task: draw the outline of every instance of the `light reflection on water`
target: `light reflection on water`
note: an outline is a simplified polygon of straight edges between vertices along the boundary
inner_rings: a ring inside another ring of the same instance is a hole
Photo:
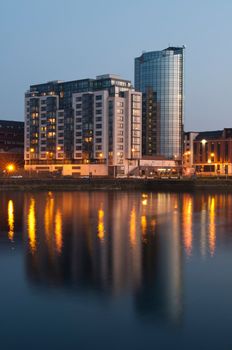
[[[186,283],[190,283],[187,271],[196,265],[195,272],[205,261],[209,261],[209,267],[232,246],[231,224],[232,196],[227,194],[198,194],[111,192],[73,192],[49,193],[2,194],[2,216],[0,220],[0,249],[7,251],[8,245],[4,242],[8,239],[9,244],[14,244],[16,250],[21,252],[21,258],[24,262],[24,272],[29,283],[28,287],[70,291],[77,295],[90,292],[100,297],[113,300],[119,298],[132,300],[133,310],[139,319],[162,324],[166,323],[181,327],[185,324],[186,305],[190,292],[186,293]]]

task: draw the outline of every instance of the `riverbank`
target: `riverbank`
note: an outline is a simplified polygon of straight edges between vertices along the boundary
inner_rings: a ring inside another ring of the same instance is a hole
[[[120,179],[106,178],[80,178],[76,179],[72,178],[19,178],[15,179],[11,178],[0,178],[0,190],[3,191],[84,191],[89,190],[94,191],[101,190],[105,191],[118,190],[129,190],[152,191],[169,191],[174,192],[178,191],[182,192],[203,191],[225,191],[232,192],[232,179],[193,179],[149,179],[127,178]]]

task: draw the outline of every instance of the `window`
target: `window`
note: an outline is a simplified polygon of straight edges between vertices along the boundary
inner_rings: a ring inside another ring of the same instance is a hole
[[[102,142],[102,138],[96,138],[96,143],[101,143]]]
[[[101,129],[102,128],[102,124],[96,124],[96,129]]]
[[[102,95],[97,95],[96,98],[97,101],[102,100]]]
[[[102,120],[102,117],[96,117],[96,121],[99,122],[103,121]]]
[[[82,97],[76,97],[76,102],[81,102],[82,101]]]
[[[100,131],[96,131],[95,135],[98,136],[102,136],[102,132]]]
[[[96,107],[102,107],[102,102],[97,102],[96,105]]]

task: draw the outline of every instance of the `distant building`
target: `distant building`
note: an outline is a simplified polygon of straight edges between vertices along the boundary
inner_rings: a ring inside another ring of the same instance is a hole
[[[232,128],[226,128],[222,130],[213,131],[199,132],[193,141],[193,165],[198,175],[232,175]]]
[[[89,79],[66,82],[57,81],[31,86],[25,97],[25,169],[36,171],[58,171],[65,175],[109,175],[126,174],[137,166],[138,161],[141,157],[141,115],[142,111],[141,102],[142,98],[140,92],[135,92],[131,85],[130,81],[124,80],[117,76],[108,74],[99,76],[95,79]]]
[[[199,133],[200,132],[185,132],[184,135],[183,155],[183,174],[186,175],[190,175],[194,173],[193,158],[194,158],[193,151],[194,151],[193,142]]]
[[[177,159],[181,162],[183,147],[184,93],[184,47],[169,47],[161,51],[145,52],[139,57],[135,58],[135,90],[143,92],[142,123],[142,151],[143,155],[154,156],[162,156],[168,159]]]
[[[0,120],[0,171],[6,170],[7,166],[12,163],[15,168],[23,168],[24,162],[24,122],[3,120]]]

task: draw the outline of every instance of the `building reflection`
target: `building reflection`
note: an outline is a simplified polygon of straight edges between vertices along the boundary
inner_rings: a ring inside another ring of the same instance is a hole
[[[218,251],[217,242],[225,246],[232,245],[232,236],[229,232],[232,224],[231,210],[232,206],[232,196],[227,194],[212,194],[202,193],[196,194],[117,192],[72,192],[42,193],[8,194],[2,195],[2,203],[0,219],[0,242],[6,241],[9,246],[19,242],[23,243],[28,281],[38,288],[62,288],[71,290],[75,293],[89,293],[105,299],[127,297],[132,298],[135,311],[141,320],[154,322],[158,319],[177,324],[181,321],[183,313],[184,285],[185,272],[183,267],[186,258],[191,259],[198,255],[206,259],[213,259]],[[0,245],[0,250],[8,245]]]
[[[178,195],[163,194],[113,193],[41,193],[36,196],[26,195],[24,211],[28,218],[27,232],[28,240],[27,269],[29,280],[41,286],[68,286],[80,292],[93,291],[99,296],[133,296],[136,309],[139,315],[151,319],[161,316],[165,308],[165,317],[173,321],[179,320],[181,313],[182,278],[181,225],[181,213],[178,209],[180,199]]]

